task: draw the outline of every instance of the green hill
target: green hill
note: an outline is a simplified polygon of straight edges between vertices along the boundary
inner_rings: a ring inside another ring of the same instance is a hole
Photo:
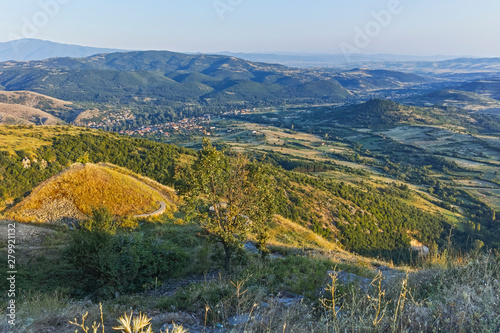
[[[473,92],[490,97],[497,100],[500,100],[500,79],[487,79],[485,80],[481,80],[465,84],[459,88],[461,90]]]
[[[465,128],[471,131],[487,133],[498,131],[500,128],[500,118],[490,115],[470,112],[451,107],[418,107],[405,105],[389,100],[380,100],[376,99],[360,104],[336,108],[324,108],[315,112],[315,120],[335,124],[340,124],[344,126],[377,129],[382,129],[389,128],[405,124],[445,126],[456,129]]]
[[[422,106],[437,105],[449,105],[471,110],[479,110],[487,108],[495,108],[500,106],[500,102],[494,99],[474,92],[449,89],[434,92],[420,96],[405,99],[406,102]]]

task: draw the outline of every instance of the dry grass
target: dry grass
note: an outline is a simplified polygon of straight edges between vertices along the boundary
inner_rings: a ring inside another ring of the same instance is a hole
[[[30,105],[37,104],[40,102],[49,101],[53,108],[63,108],[67,107],[73,103],[54,98],[52,97],[37,93],[28,91],[0,91],[0,96],[6,97],[8,103],[12,103],[14,99],[18,99],[21,97],[26,97],[25,103]]]
[[[399,274],[391,277],[380,273],[374,277],[366,290],[355,282],[347,283],[338,277],[338,272],[330,272],[323,283],[316,300],[295,298],[292,302],[283,302],[283,297],[259,291],[263,286],[248,284],[249,279],[229,277],[213,282],[207,282],[196,288],[190,288],[187,301],[200,300],[206,303],[191,315],[177,316],[177,324],[183,323],[189,327],[198,327],[194,332],[214,332],[213,327],[221,324],[227,332],[267,333],[272,332],[423,332],[452,332],[461,333],[500,332],[500,254],[486,253],[465,257],[451,257],[446,254],[430,259],[427,268],[403,275]],[[152,315],[166,318],[167,313],[160,314],[149,296],[141,303],[126,303],[127,297],[119,303],[124,305],[116,309],[113,300],[103,305],[104,316],[96,304],[75,302],[56,294],[52,295],[22,295],[19,300],[18,325],[12,333],[53,332],[65,333],[75,332],[75,327],[71,328],[69,321],[82,323],[74,318],[84,316],[89,323],[97,322],[96,326],[105,327],[109,333],[112,327],[121,332],[148,332]],[[135,316],[129,311],[119,319],[119,327],[112,318],[117,318],[129,306],[134,309]],[[188,332],[180,324],[169,332]],[[7,326],[4,315],[0,320],[0,330],[5,330]],[[169,321],[163,320],[155,324],[157,328]],[[92,332],[91,324],[83,324]],[[147,315],[138,315],[142,309]],[[239,323],[231,326],[231,321]]]
[[[44,332],[73,333],[74,330],[68,322],[74,318],[75,314],[90,312],[92,318],[98,318],[98,308],[90,302],[81,302],[70,300],[57,292],[49,294],[29,293],[20,293],[16,300],[16,326],[14,327],[7,324],[4,309],[0,310],[2,313],[0,321],[0,331],[12,333],[39,333]]]
[[[311,230],[280,216],[276,215],[269,232],[270,236],[268,243],[273,246],[281,246],[301,248],[308,248],[328,250],[341,251],[340,247],[337,245],[328,241]]]
[[[145,184],[163,194],[167,200],[167,201],[172,202],[177,202],[177,197],[175,189],[171,188],[149,178],[133,172],[125,168],[121,167],[108,163],[99,163],[98,165],[117,171],[125,175],[130,176]]]
[[[22,121],[39,125],[39,119],[43,119],[43,125],[52,125],[63,124],[64,122],[60,119],[51,115],[50,114],[35,108],[16,104],[10,104],[0,103],[0,115],[3,117],[1,118],[11,116],[19,119]]]
[[[83,133],[93,133],[95,132],[86,129],[66,126],[46,126],[42,127],[34,126],[18,126],[0,125],[0,151],[7,151],[14,155],[17,150],[27,151],[29,153],[34,153],[36,149],[42,146],[51,145],[51,139],[60,135],[77,135]]]
[[[41,209],[52,202],[63,201],[70,201],[77,210],[84,214],[89,215],[94,207],[107,207],[113,215],[125,216],[149,213],[158,209],[160,201],[175,202],[175,195],[165,189],[161,192],[141,180],[122,173],[116,168],[112,168],[102,165],[84,164],[75,164],[67,170],[56,176],[44,182],[34,189],[31,195],[10,211],[18,217],[22,216],[27,217],[34,216],[33,212]],[[169,204],[170,212],[174,209],[175,205]],[[153,181],[149,182],[154,185]]]
[[[4,134],[0,132],[0,151],[7,151],[11,154],[15,154],[15,152],[20,150],[33,152],[40,147],[52,144],[50,142],[43,139],[36,138],[32,137],[28,137],[18,136],[14,134],[12,135],[8,134]]]

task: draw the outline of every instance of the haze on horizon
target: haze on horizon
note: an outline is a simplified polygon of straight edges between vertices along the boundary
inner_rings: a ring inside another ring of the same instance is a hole
[[[0,0],[0,42],[21,38],[38,38],[63,43],[109,48],[137,50],[168,50],[182,52],[216,52],[220,51],[274,53],[279,52],[312,53],[340,53],[344,51],[371,54],[381,53],[424,56],[441,55],[493,57],[500,56],[500,44],[495,43],[496,31],[500,31],[500,2],[493,0],[442,0],[438,2],[429,0],[360,0],[352,3],[338,0],[316,0],[312,3],[298,0],[277,0],[270,2],[262,0],[189,0],[180,2],[153,0],[147,0],[140,3],[129,0],[88,1],[64,0],[40,0],[12,1]]]

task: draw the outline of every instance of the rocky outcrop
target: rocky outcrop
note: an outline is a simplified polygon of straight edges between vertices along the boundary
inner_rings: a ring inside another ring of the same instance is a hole
[[[26,210],[20,218],[20,220],[30,219],[38,222],[56,224],[65,224],[70,225],[75,224],[84,219],[88,218],[87,216],[79,211],[73,202],[67,199],[60,199],[52,200],[51,198],[47,198],[39,209]]]
[[[25,157],[22,161],[23,167],[24,168],[26,169],[31,167],[31,160],[29,158]]]

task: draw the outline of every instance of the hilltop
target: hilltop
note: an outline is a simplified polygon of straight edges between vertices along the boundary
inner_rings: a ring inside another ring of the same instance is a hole
[[[19,220],[39,222],[58,223],[69,223],[88,218],[94,208],[107,207],[114,216],[130,216],[151,213],[157,210],[162,202],[167,202],[170,213],[175,207],[175,191],[146,178],[135,175],[127,170],[118,168],[111,165],[85,163],[87,164],[75,164],[66,170],[43,182],[31,191],[31,194],[9,211],[9,215]]]

